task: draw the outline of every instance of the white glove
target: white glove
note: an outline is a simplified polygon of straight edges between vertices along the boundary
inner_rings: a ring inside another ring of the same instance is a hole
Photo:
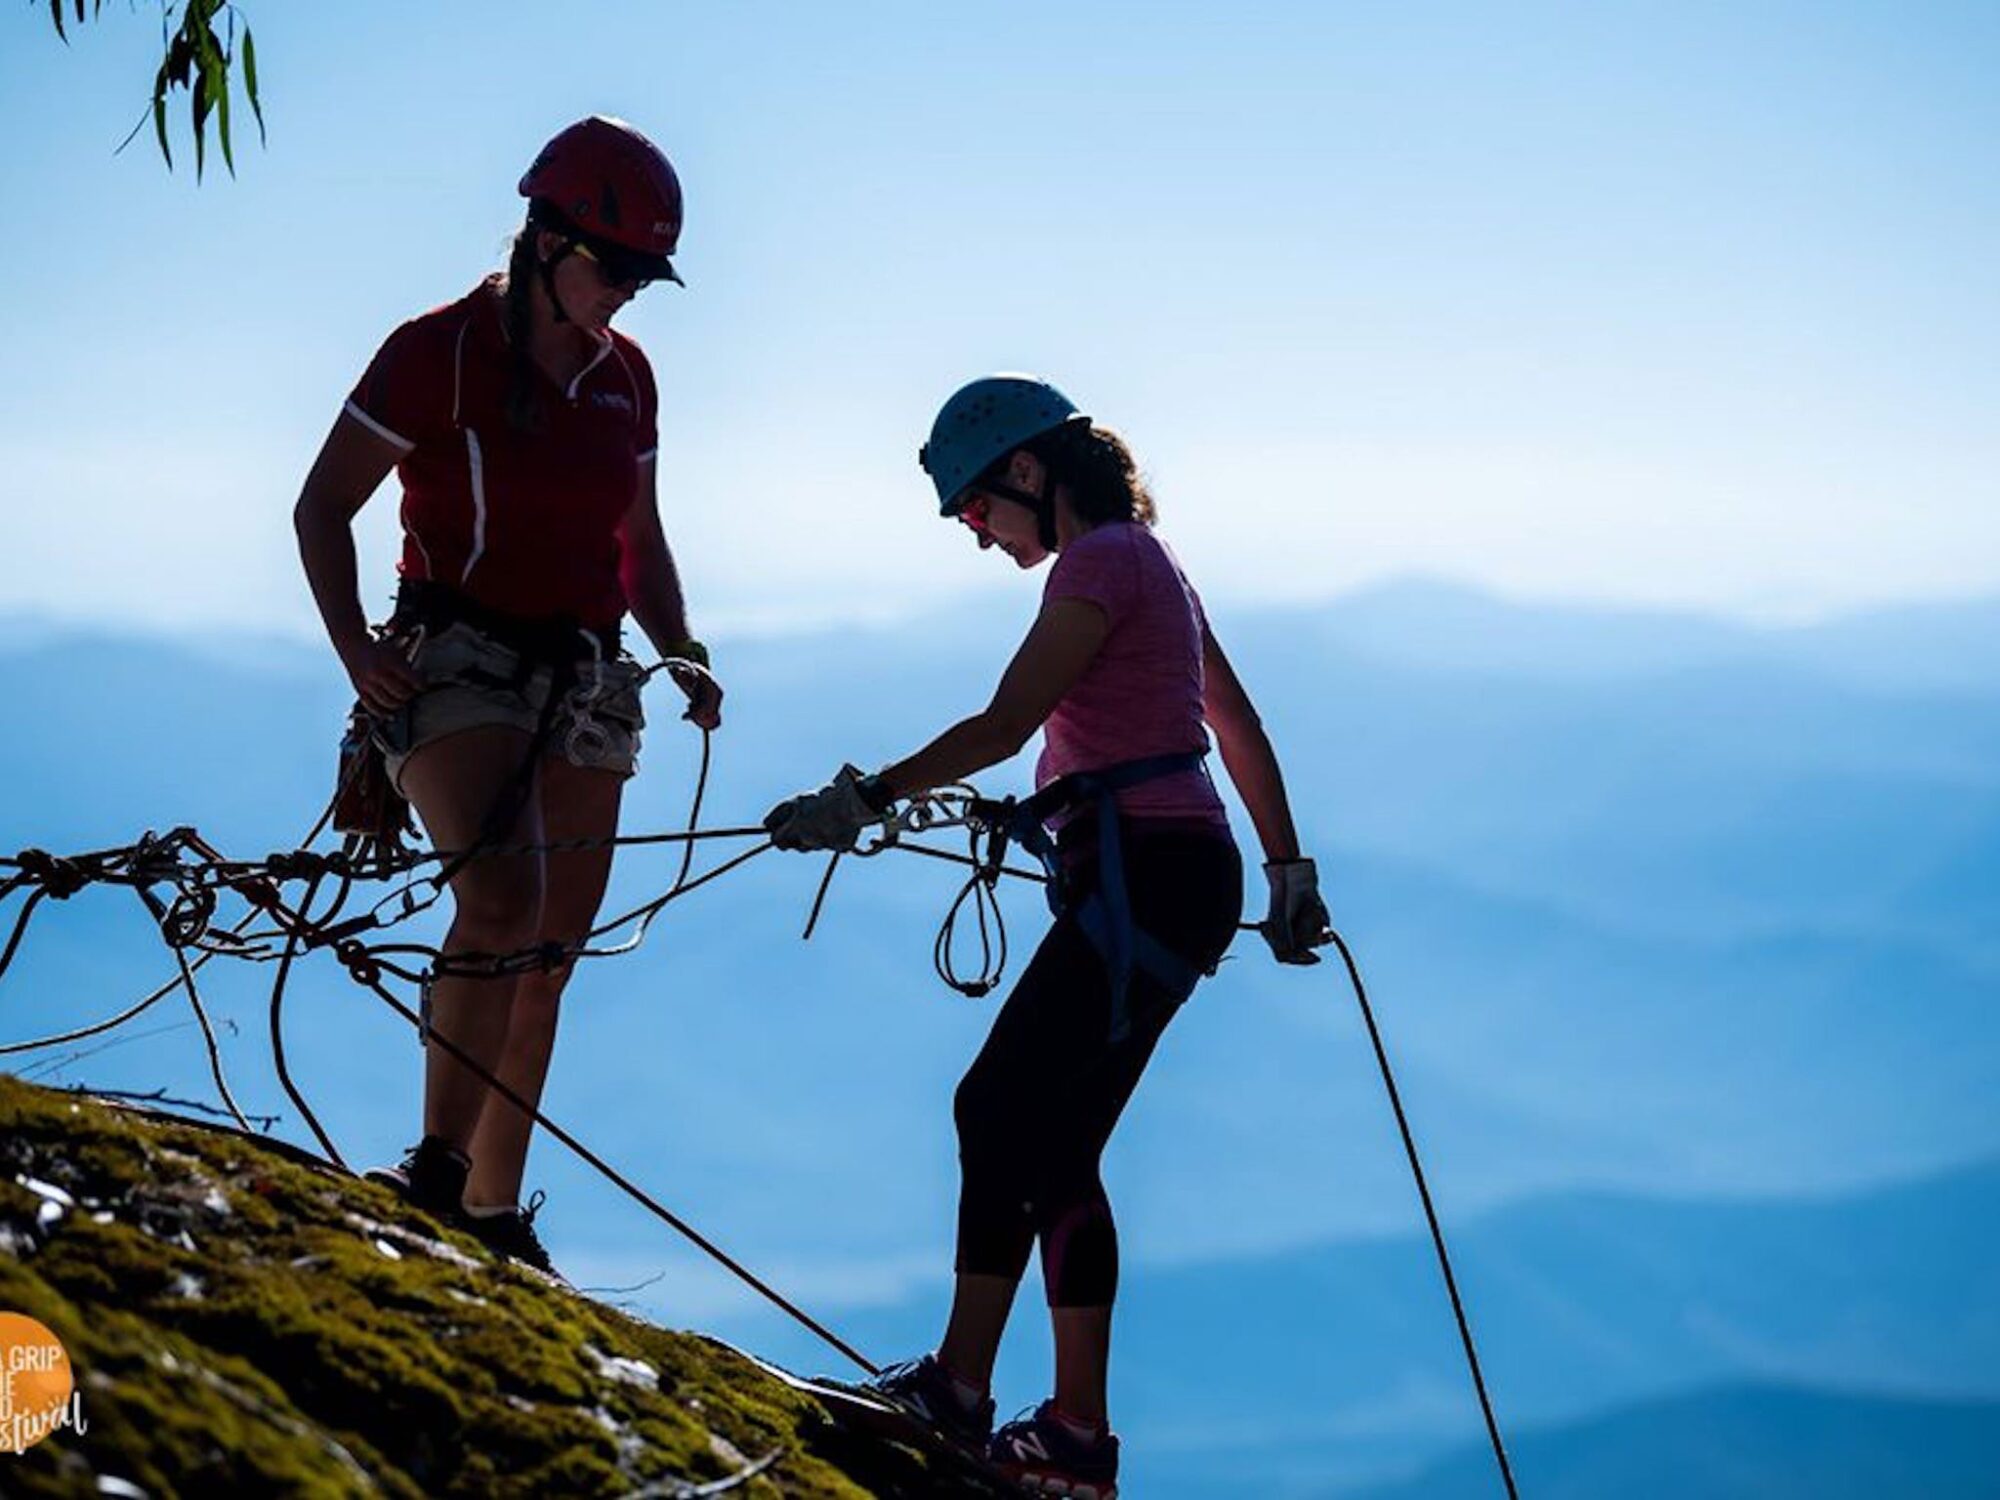
[[[798,851],[829,850],[852,851],[863,829],[882,820],[890,801],[854,766],[846,764],[830,783],[815,792],[796,796],[772,808],[762,823],[777,848]]]
[[[1299,965],[1317,964],[1321,958],[1311,950],[1332,940],[1329,913],[1319,893],[1316,866],[1310,858],[1265,863],[1264,868],[1270,887],[1270,903],[1266,919],[1259,928],[1278,962]]]

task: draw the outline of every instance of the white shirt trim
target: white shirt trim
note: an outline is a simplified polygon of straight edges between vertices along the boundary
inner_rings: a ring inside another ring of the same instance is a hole
[[[376,435],[395,446],[401,451],[407,453],[416,446],[415,442],[402,436],[372,417],[358,406],[351,397],[344,404],[344,411]]]
[[[460,421],[462,385],[462,359],[464,345],[467,333],[472,323],[469,316],[461,325],[455,344],[454,355],[452,421],[455,427]]]
[[[468,426],[465,430],[473,508],[473,538],[471,551],[461,572],[460,583],[465,583],[486,549],[487,507],[483,476],[483,454],[475,431]]]
[[[566,398],[572,402],[576,401],[581,382],[614,350],[615,342],[607,336],[598,346],[592,358],[576,375],[569,384],[566,390]]]
[[[406,525],[406,534],[417,549],[423,561],[425,579],[434,579],[436,575],[435,568],[427,549],[423,543],[421,537],[414,527]]]

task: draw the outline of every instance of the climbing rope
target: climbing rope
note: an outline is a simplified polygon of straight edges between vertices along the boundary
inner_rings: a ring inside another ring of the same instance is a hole
[[[0,903],[27,892],[0,956],[0,978],[13,962],[37,908],[95,885],[128,886],[145,902],[177,964],[177,977],[105,1022],[29,1042],[0,1045],[0,1057],[72,1043],[122,1027],[176,989],[186,989],[206,1047],[214,1082],[230,1117],[247,1133],[252,1127],[227,1086],[215,1033],[195,983],[196,970],[216,955],[277,963],[268,1019],[279,1080],[331,1163],[347,1165],[290,1074],[282,1034],[282,1001],[298,957],[326,947],[349,975],[618,1189],[845,1358],[873,1376],[879,1367],[635,1183],[563,1126],[509,1088],[385,986],[389,977],[427,988],[440,977],[491,978],[557,969],[580,958],[628,954],[643,943],[652,922],[666,907],[772,848],[761,826],[703,830],[698,823],[711,760],[707,734],[689,824],[682,831],[527,844],[476,843],[464,851],[385,851],[352,841],[340,851],[310,850],[331,814],[331,804],[298,848],[248,862],[227,860],[189,827],[144,836],[133,845],[63,857],[33,848],[0,860]],[[504,954],[448,953],[425,943],[362,940],[408,921],[434,904],[452,873],[473,857],[676,844],[683,848],[679,871],[665,893],[591,929],[575,942],[541,944]],[[1045,883],[1046,873],[1004,866],[976,791],[951,788],[914,800],[878,826],[872,843],[852,853],[866,859],[891,848],[971,870],[939,929],[932,956],[940,979],[964,995],[983,997],[1002,983],[1008,954],[1005,920],[996,893],[1002,877]],[[1359,967],[1337,932],[1332,937],[1356,996],[1413,1175],[1500,1475],[1511,1500],[1519,1495],[1428,1182]],[[747,838],[759,842],[691,878],[698,843]],[[340,918],[356,884],[401,878],[404,882],[356,917]],[[969,909],[978,939],[978,967],[968,978],[957,970],[958,928]],[[956,826],[968,829],[968,853],[933,848],[908,836]],[[843,856],[834,854],[819,883],[804,930],[813,935]],[[222,895],[240,897],[251,910],[231,928],[213,925]],[[291,882],[305,887],[296,905],[282,895]],[[328,881],[335,883],[323,911],[312,910]],[[629,937],[605,946],[601,940],[628,927]],[[250,930],[260,916],[272,925],[268,931]],[[439,875],[412,878],[433,863]]]
[[[318,852],[304,847],[252,862],[227,860],[192,829],[177,829],[162,839],[148,833],[131,846],[64,858],[33,849],[0,859],[0,902],[25,889],[29,891],[0,962],[4,978],[37,905],[47,899],[66,900],[92,885],[127,885],[139,891],[177,963],[177,977],[106,1023],[0,1048],[0,1055],[29,1052],[94,1036],[124,1024],[179,987],[187,991],[206,1044],[217,1089],[239,1130],[253,1131],[228,1085],[215,1036],[193,975],[203,961],[219,954],[277,962],[269,1014],[274,1060],[283,1087],[330,1161],[345,1170],[344,1159],[291,1076],[284,1048],[282,1010],[288,980],[300,953],[326,946],[352,977],[608,1181],[871,1377],[879,1367],[641,1188],[564,1127],[503,1083],[385,987],[385,975],[426,986],[440,975],[496,976],[557,968],[577,958],[628,953],[642,942],[652,920],[664,908],[771,848],[762,828],[702,830],[697,827],[710,764],[707,736],[687,831],[527,845],[387,855],[360,849],[356,840],[340,851]],[[407,884],[357,919],[337,920],[354,884],[440,863],[449,871],[479,854],[674,843],[685,845],[680,870],[666,893],[594,928],[573,944],[545,944],[502,955],[448,954],[428,944],[365,944],[359,935],[400,923],[426,909],[437,897],[410,897]],[[707,840],[755,836],[759,844],[696,876],[691,876],[694,845]],[[211,924],[223,891],[242,897],[252,909],[235,927],[217,932]],[[261,914],[284,942],[277,954],[243,939],[244,930]],[[629,925],[635,930],[625,942],[601,948],[596,941]],[[321,888],[328,879],[338,882],[324,911],[312,912]],[[306,888],[296,905],[285,901],[282,887],[299,880]],[[331,803],[303,843],[318,836],[332,812]],[[153,888],[172,886],[174,898],[163,901]],[[398,958],[423,959],[423,968],[407,967]]]

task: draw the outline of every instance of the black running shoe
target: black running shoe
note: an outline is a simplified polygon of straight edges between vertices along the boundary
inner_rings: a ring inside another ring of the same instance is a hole
[[[993,1435],[988,1451],[989,1462],[1009,1479],[1032,1493],[1082,1500],[1116,1500],[1120,1440],[1107,1429],[1094,1437],[1080,1436],[1072,1426],[1055,1416],[1053,1400],[1045,1402],[1029,1416],[1006,1423]]]
[[[470,1164],[467,1157],[436,1136],[426,1136],[395,1166],[371,1168],[364,1173],[365,1179],[389,1186],[410,1204],[449,1224],[457,1221]]]
[[[545,1194],[537,1190],[531,1197],[526,1207],[515,1207],[496,1214],[478,1216],[467,1214],[462,1221],[465,1229],[498,1257],[526,1265],[547,1275],[561,1279],[533,1227],[535,1218],[545,1200]]]
[[[918,1359],[891,1366],[860,1387],[896,1404],[941,1434],[975,1452],[983,1452],[991,1434],[995,1408],[990,1396],[968,1407],[959,1393],[958,1384],[933,1353]]]

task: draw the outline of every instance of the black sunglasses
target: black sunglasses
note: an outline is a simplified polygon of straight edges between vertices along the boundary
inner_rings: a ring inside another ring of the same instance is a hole
[[[661,279],[679,280],[661,258],[647,255],[604,241],[590,242],[575,237],[569,244],[575,253],[595,265],[608,285],[640,290]]]

